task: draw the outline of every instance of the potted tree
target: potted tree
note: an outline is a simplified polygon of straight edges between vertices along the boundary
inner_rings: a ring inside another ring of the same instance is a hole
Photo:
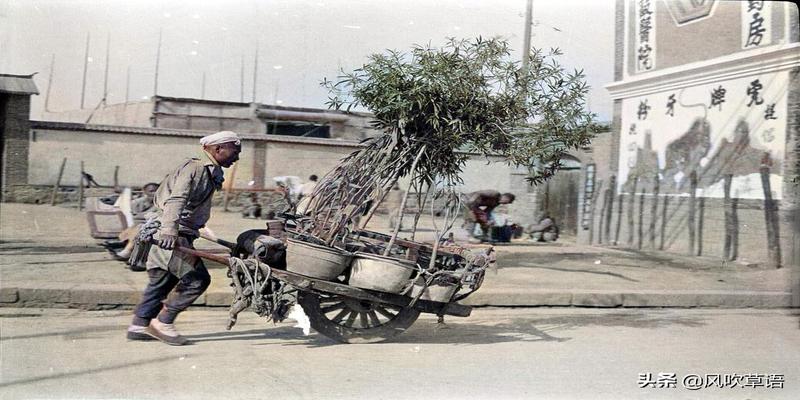
[[[412,226],[412,241],[419,219],[419,213],[433,197],[444,196],[453,216],[459,206],[454,187],[461,182],[460,174],[470,153],[504,157],[510,165],[525,167],[529,172],[527,179],[531,184],[542,183],[558,170],[561,158],[568,150],[588,145],[594,134],[592,114],[585,109],[585,97],[589,90],[581,70],[567,71],[555,60],[561,53],[557,48],[546,52],[534,48],[527,56],[529,67],[525,70],[512,58],[507,41],[499,38],[479,38],[471,40],[448,39],[442,47],[414,46],[408,52],[392,51],[371,55],[363,66],[350,72],[343,72],[336,81],[324,80],[321,84],[330,91],[328,107],[348,111],[355,107],[365,108],[374,114],[373,126],[384,133],[376,137],[365,140],[362,147],[348,156],[319,182],[305,210],[307,217],[298,230],[298,238],[329,247],[340,246],[344,248],[349,238],[362,231],[391,188],[402,177],[409,175],[412,189],[407,192],[400,207],[405,207],[410,193],[414,192],[418,211]],[[408,258],[408,248],[396,245],[400,223],[384,245],[367,251],[392,259]],[[427,267],[431,272],[436,269],[438,240],[435,240]],[[450,228],[446,224],[441,231],[442,236]],[[368,261],[377,262],[373,255]]]

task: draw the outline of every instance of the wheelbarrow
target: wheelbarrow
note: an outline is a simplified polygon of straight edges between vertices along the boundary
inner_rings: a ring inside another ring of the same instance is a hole
[[[429,261],[434,252],[431,245],[398,239],[394,246],[407,255],[402,268],[413,266],[413,271],[405,278],[392,282],[380,268],[388,268],[386,260],[376,253],[384,248],[390,237],[379,233],[364,231],[354,232],[347,248],[339,249],[345,256],[341,262],[340,271],[322,273],[312,264],[319,264],[317,254],[302,251],[304,247],[314,244],[296,232],[289,231],[286,239],[287,247],[275,246],[267,251],[262,247],[254,249],[252,244],[244,250],[241,241],[236,244],[218,240],[232,249],[231,257],[187,248],[179,248],[180,251],[229,266],[228,274],[234,293],[228,328],[232,329],[239,313],[247,309],[276,322],[283,320],[293,304],[299,304],[309,319],[311,327],[322,335],[341,343],[372,343],[386,341],[402,333],[414,323],[421,313],[437,314],[441,323],[443,316],[468,317],[472,307],[457,303],[480,288],[486,269],[492,261],[491,248],[474,252],[460,246],[440,246],[435,253],[435,264]],[[437,265],[436,272],[430,274],[422,266]]]

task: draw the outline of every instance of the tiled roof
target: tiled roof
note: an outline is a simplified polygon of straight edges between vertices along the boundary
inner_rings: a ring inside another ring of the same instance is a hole
[[[206,131],[201,131],[174,129],[142,127],[119,126],[47,121],[31,121],[31,129],[41,129],[75,131],[84,131],[108,133],[149,135],[189,137],[195,137],[199,138],[210,134]],[[351,147],[358,147],[359,143],[355,141],[347,140],[320,138],[313,138],[278,135],[270,135],[254,133],[237,133],[244,140],[292,143],[344,146]]]
[[[19,94],[39,94],[39,92],[32,77],[34,75],[20,75],[0,74],[0,92]]]

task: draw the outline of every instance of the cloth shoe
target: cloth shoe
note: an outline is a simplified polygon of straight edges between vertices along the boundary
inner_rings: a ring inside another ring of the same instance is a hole
[[[147,333],[147,327],[143,326],[134,325],[130,325],[127,330],[127,339],[137,341],[148,341],[155,340],[154,337]]]
[[[187,344],[189,341],[180,335],[175,328],[174,324],[167,324],[162,322],[155,318],[150,323],[146,330],[147,334],[169,345],[179,346]]]

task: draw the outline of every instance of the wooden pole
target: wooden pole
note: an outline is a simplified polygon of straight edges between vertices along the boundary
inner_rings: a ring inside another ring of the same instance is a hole
[[[381,188],[383,192],[381,195],[379,200],[375,202],[365,218],[363,219],[363,223],[361,223],[359,229],[365,229],[367,225],[377,210],[383,202],[392,189],[395,183],[398,181],[399,177],[395,176],[391,181],[391,183]]]
[[[616,176],[612,174],[609,180],[609,184],[607,196],[607,208],[605,218],[606,218],[605,225],[605,229],[603,237],[605,238],[606,242],[611,243],[611,239],[610,232],[612,222],[613,212],[614,194],[616,191]]]
[[[659,250],[664,250],[665,239],[666,235],[666,229],[668,210],[668,205],[670,197],[667,195],[665,195],[663,200],[662,213],[661,223],[660,230],[660,237]]]
[[[776,268],[781,268],[781,252],[779,236],[779,227],[777,215],[777,207],[771,193],[770,176],[770,168],[766,165],[762,165],[760,169],[761,178],[764,195],[764,207],[767,236],[768,255],[770,264]]]
[[[45,101],[44,108],[46,112],[50,112],[49,103],[50,94],[51,90],[52,82],[54,71],[55,54],[52,54],[49,74],[47,88],[45,97]]]
[[[695,242],[696,238],[695,225],[696,203],[697,175],[695,170],[690,173],[690,193],[687,225],[688,231],[689,248],[688,255],[695,255]]]
[[[660,178],[657,172],[654,177],[653,198],[651,205],[651,218],[648,232],[649,234],[649,246],[651,249],[655,249],[655,234],[657,215],[658,202],[658,198],[660,191]]]
[[[206,86],[206,72],[203,72],[202,76],[201,89],[201,94],[200,98],[203,99],[205,99]]]
[[[129,102],[130,82],[130,66],[127,67],[126,78],[126,85],[125,98],[125,102],[128,103]]]
[[[550,188],[550,182],[549,180],[545,182],[544,200],[543,205],[543,209],[542,211],[547,214],[550,214],[550,204],[549,200]]]
[[[390,251],[392,246],[396,240],[398,234],[402,225],[402,220],[404,213],[405,207],[411,190],[406,190],[402,199],[399,209],[399,214],[398,221],[391,238],[386,247],[383,254],[384,256],[388,255]],[[410,171],[412,182],[415,176],[414,175],[418,163],[425,151],[427,145],[423,145],[420,150],[412,164]]]
[[[119,166],[115,166],[113,181],[113,185],[116,191],[119,187],[118,178]]]
[[[244,68],[245,58],[243,53],[241,56],[241,60],[240,67],[241,65],[240,76],[240,102],[243,103],[244,101],[244,90],[245,66]]]
[[[639,211],[637,239],[637,249],[640,250],[642,249],[643,239],[643,222],[644,214],[645,196],[645,192],[643,189],[642,192],[639,196]]]
[[[727,261],[732,261],[731,252],[733,240],[733,210],[731,198],[732,174],[726,174],[724,177],[724,209],[725,233],[723,247],[723,259]]]
[[[603,234],[605,226],[604,227],[605,221],[606,211],[609,195],[609,190],[610,189],[606,188],[603,193],[603,202],[600,211],[597,238],[597,243],[602,245],[604,238]]]
[[[623,211],[623,206],[624,196],[621,192],[618,196],[617,207],[617,220],[615,230],[615,235],[613,245],[617,245],[619,243],[619,239],[621,228],[621,222]]]
[[[80,161],[80,172],[79,187],[78,208],[80,210],[82,210],[83,206],[84,188],[84,161]]]
[[[156,58],[155,63],[154,86],[153,95],[154,97],[158,95],[158,79],[160,64],[160,58],[162,43],[163,28],[160,28],[159,33],[158,41]]]
[[[736,260],[738,257],[738,235],[739,231],[738,208],[738,203],[739,199],[735,197],[731,199],[732,227],[732,235],[731,256],[731,260]]]
[[[532,0],[527,0],[526,8],[525,23],[523,41],[522,63],[521,67],[522,71],[527,72],[529,65],[530,49],[531,45],[532,13]]]
[[[106,56],[105,63],[104,79],[103,94],[102,102],[104,106],[107,104],[108,86],[109,61],[110,57],[110,32],[107,36]]]
[[[628,203],[627,224],[627,234],[628,232],[627,243],[629,245],[634,245],[634,223],[635,195],[637,190],[638,182],[638,176],[634,176],[633,179],[633,186],[632,186]]]
[[[597,202],[598,197],[597,195],[601,191],[599,190],[602,186],[603,182],[601,180],[595,183],[595,189],[592,193],[591,202],[590,214],[589,219],[589,235],[588,242],[591,246],[594,240],[595,217],[598,201]]]
[[[223,202],[223,210],[227,212],[228,210],[229,201],[230,197],[230,193],[233,187],[236,173],[237,169],[238,163],[234,163],[231,171],[230,178],[227,182],[226,180],[225,184]]]
[[[253,77],[252,100],[252,102],[256,103],[257,89],[258,64],[259,52],[259,44],[258,40],[256,40],[254,60]]]
[[[698,201],[698,209],[697,234],[697,250],[696,255],[701,257],[703,250],[703,235],[704,221],[705,201],[705,197],[700,197]]]
[[[81,109],[83,109],[85,102],[86,80],[88,65],[89,50],[90,40],[90,35],[91,34],[87,33],[84,61],[83,75],[81,95]]]
[[[62,178],[65,167],[66,161],[67,163],[67,157],[63,158],[63,159],[59,169],[59,171],[56,182],[53,188],[53,190],[51,196],[51,205],[55,206],[56,202],[56,197],[59,190],[60,183]]]

